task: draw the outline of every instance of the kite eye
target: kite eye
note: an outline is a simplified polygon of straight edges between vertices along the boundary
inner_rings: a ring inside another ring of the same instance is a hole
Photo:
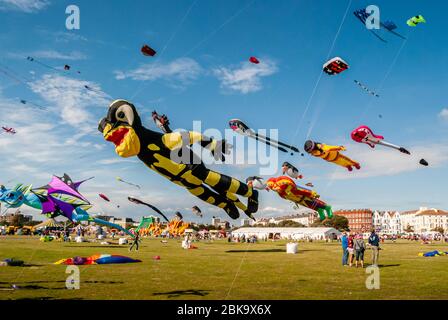
[[[132,125],[134,121],[134,113],[132,109],[129,105],[125,104],[124,104],[117,109],[116,114],[116,118],[118,121],[125,122],[132,126]]]

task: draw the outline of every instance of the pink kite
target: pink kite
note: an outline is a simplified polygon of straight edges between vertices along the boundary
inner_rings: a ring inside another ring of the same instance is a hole
[[[352,131],[351,137],[355,142],[368,144],[372,149],[377,145],[383,145],[398,150],[403,153],[410,155],[410,152],[404,148],[390,143],[385,141],[383,136],[374,134],[372,130],[368,126],[362,125]]]

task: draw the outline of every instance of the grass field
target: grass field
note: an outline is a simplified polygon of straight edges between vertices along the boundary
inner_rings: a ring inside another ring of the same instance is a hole
[[[439,243],[428,245],[407,242],[385,243],[380,254],[380,290],[367,290],[365,283],[368,276],[364,269],[341,267],[341,249],[339,243],[299,243],[299,254],[291,255],[285,253],[285,242],[263,242],[255,244],[237,243],[228,243],[224,240],[196,243],[198,250],[182,250],[180,240],[170,240],[166,245],[155,239],[144,239],[140,251],[130,253],[127,246],[110,245],[106,246],[96,243],[64,243],[58,242],[42,243],[36,237],[16,236],[1,236],[0,241],[0,260],[13,257],[23,260],[30,266],[22,267],[0,267],[0,299],[218,299],[381,299],[448,299],[448,256],[429,258],[417,257],[418,252],[437,250],[448,251],[448,245]],[[87,256],[98,253],[121,254],[142,260],[142,263],[118,265],[102,265],[80,266],[81,286],[79,290],[69,290],[65,289],[66,266],[52,264],[57,260],[75,256]],[[14,284],[21,288],[13,291],[6,290]],[[371,252],[366,251],[366,263],[371,260]],[[159,255],[161,260],[153,260],[154,255]]]

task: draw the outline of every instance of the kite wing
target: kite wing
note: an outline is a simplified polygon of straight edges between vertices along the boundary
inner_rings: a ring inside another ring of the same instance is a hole
[[[397,27],[395,23],[391,21],[386,21],[383,23],[382,21],[380,24],[381,26],[391,33],[405,40],[406,40],[406,38],[398,33],[394,31]]]

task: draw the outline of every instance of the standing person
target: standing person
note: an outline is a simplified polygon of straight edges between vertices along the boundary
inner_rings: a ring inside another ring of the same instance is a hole
[[[347,234],[344,230],[341,240],[342,244],[342,252],[343,250],[342,259],[342,264],[343,266],[347,266],[348,264],[348,254],[349,256],[348,249],[348,239]]]
[[[356,260],[355,263],[356,269],[358,266],[358,261],[360,262],[361,266],[361,268],[364,268],[364,254],[366,247],[365,243],[361,234],[357,234],[354,242],[355,256]]]
[[[379,250],[380,250],[379,246],[380,242],[380,239],[378,235],[376,234],[374,229],[373,228],[371,234],[369,237],[368,243],[369,243],[372,249],[372,255],[373,253],[372,261],[372,265],[377,266],[378,266]]]
[[[348,240],[348,246],[347,248],[349,256],[348,258],[349,262],[349,266],[351,267],[353,263],[354,257],[354,238],[352,233],[349,233]]]
[[[140,239],[139,232],[135,232],[135,237],[133,242],[129,249],[129,251],[132,251],[133,247],[136,246],[136,251],[139,251],[139,243]]]

